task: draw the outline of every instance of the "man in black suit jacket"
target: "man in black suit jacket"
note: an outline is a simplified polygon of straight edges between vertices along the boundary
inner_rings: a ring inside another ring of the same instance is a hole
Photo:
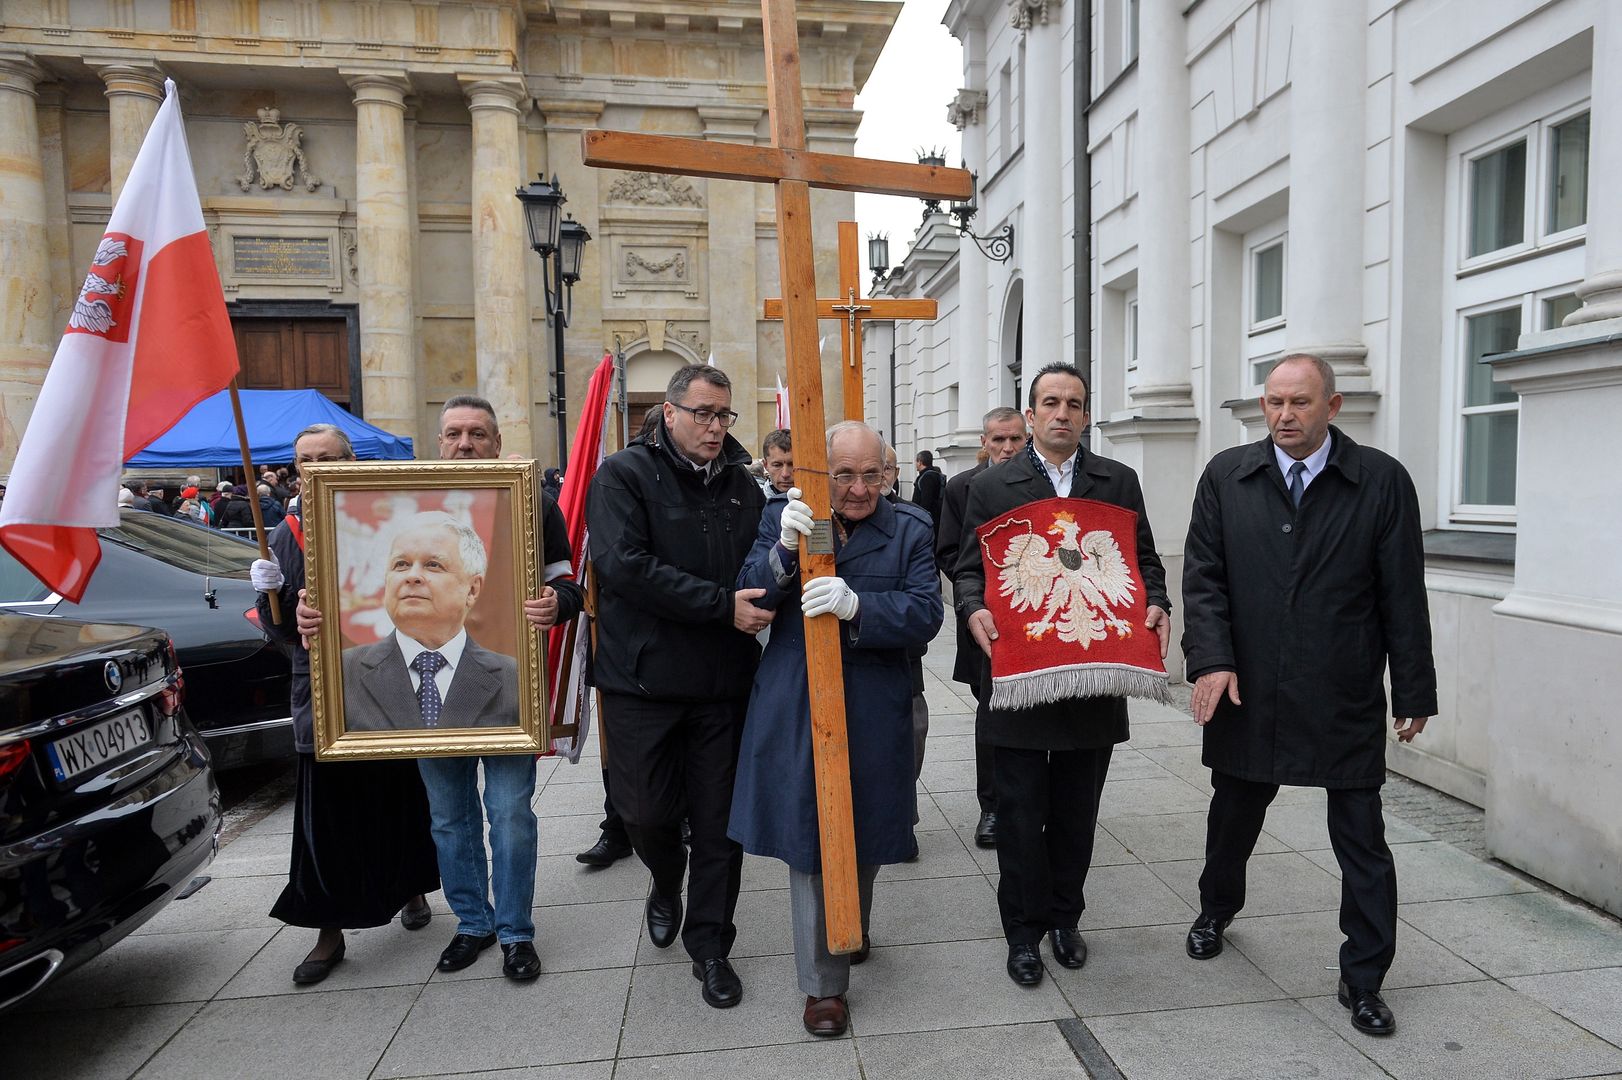
[[[984,459],[973,468],[950,478],[946,484],[937,538],[937,567],[956,585],[956,571],[970,484],[989,467],[1006,462],[1025,448],[1027,437],[1025,420],[1018,410],[1004,405],[985,414],[980,442]],[[996,805],[994,789],[993,753],[990,745],[976,740],[976,787],[980,813],[974,837],[977,847],[996,847]],[[953,681],[968,685],[979,700],[987,658],[969,633],[965,616],[960,610],[956,616],[957,632]],[[983,709],[977,710],[976,727],[980,726]]]
[[[1007,973],[1020,986],[1037,986],[1044,975],[1037,945],[1047,933],[1057,962],[1078,969],[1086,962],[1086,946],[1077,928],[1084,906],[1084,887],[1091,860],[1098,807],[1114,744],[1128,739],[1127,707],[1124,697],[1076,698],[1023,709],[985,709],[976,740],[993,746],[999,871],[998,902],[1009,950]],[[985,578],[975,528],[1020,506],[1056,496],[1104,501],[1134,511],[1137,516],[1137,557],[1149,606],[1145,627],[1158,635],[1162,657],[1169,643],[1170,604],[1136,474],[1131,468],[1085,451],[1080,440],[1089,422],[1087,382],[1074,366],[1057,362],[1043,367],[1031,381],[1027,413],[1033,440],[1024,452],[982,474],[970,485],[955,582],[957,610],[965,616],[971,634],[987,656],[998,632],[984,602]],[[989,677],[982,684],[982,702],[990,695]]]
[[[914,483],[914,496],[912,502],[929,513],[935,526],[936,535],[939,535],[942,499],[945,485],[944,473],[933,462],[933,455],[927,449],[918,452],[915,462],[916,475]]]
[[[345,729],[355,731],[412,729],[420,727],[419,705],[404,653],[410,646],[393,633],[380,642],[344,650]],[[516,661],[512,657],[486,650],[465,635],[436,726],[449,728],[509,726],[515,722],[518,706]]]

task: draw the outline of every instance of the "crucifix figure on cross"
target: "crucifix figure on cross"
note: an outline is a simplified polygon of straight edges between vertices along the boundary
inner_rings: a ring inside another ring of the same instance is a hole
[[[810,203],[810,187],[965,201],[972,195],[973,177],[963,170],[807,152],[795,0],[761,0],[771,147],[711,143],[687,138],[598,130],[583,132],[585,165],[774,184],[787,368],[794,416],[811,435],[796,444],[796,478],[817,519],[813,539],[802,542],[800,564],[803,582],[835,573],[826,449],[819,433],[825,428]],[[839,621],[827,615],[806,619],[805,633],[821,855],[829,952],[857,952],[861,937]]]

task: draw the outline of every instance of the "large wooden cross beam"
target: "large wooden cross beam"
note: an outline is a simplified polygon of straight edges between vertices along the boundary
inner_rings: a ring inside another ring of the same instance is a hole
[[[932,320],[938,317],[938,303],[933,299],[889,298],[864,298],[861,294],[857,221],[840,221],[838,236],[840,276],[839,297],[817,299],[817,315],[820,320],[837,320],[845,323],[841,337],[844,418],[851,420],[864,420],[862,323],[871,320],[921,319]],[[770,321],[784,318],[781,298],[769,298],[764,301],[764,317]]]
[[[815,536],[802,544],[801,563],[803,581],[835,572],[826,452],[818,433],[825,426],[817,321],[810,187],[965,201],[972,195],[972,176],[966,171],[807,152],[794,0],[762,0],[768,105],[772,146],[753,147],[594,129],[583,134],[585,165],[774,184],[787,363],[793,414],[811,435],[796,446],[796,480],[817,517]],[[806,648],[829,950],[838,954],[858,950],[861,937],[838,619],[828,615],[806,620]]]

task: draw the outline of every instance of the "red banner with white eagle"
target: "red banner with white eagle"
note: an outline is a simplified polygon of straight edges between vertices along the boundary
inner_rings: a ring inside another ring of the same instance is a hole
[[[1137,514],[1113,504],[1085,499],[1051,498],[1023,505],[977,528],[986,582],[984,601],[998,629],[991,656],[991,708],[1017,709],[1082,697],[1129,696],[1168,702],[1168,678],[1155,632],[1145,626],[1148,605],[1137,555]]]

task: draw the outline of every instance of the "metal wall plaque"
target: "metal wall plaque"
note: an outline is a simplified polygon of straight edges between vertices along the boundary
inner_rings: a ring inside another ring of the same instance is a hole
[[[331,242],[327,237],[305,237],[236,235],[232,237],[232,268],[234,276],[258,278],[306,278],[326,281],[334,277]]]
[[[816,555],[830,555],[834,554],[832,523],[831,519],[814,519],[811,533],[807,540],[807,549],[809,554]]]

